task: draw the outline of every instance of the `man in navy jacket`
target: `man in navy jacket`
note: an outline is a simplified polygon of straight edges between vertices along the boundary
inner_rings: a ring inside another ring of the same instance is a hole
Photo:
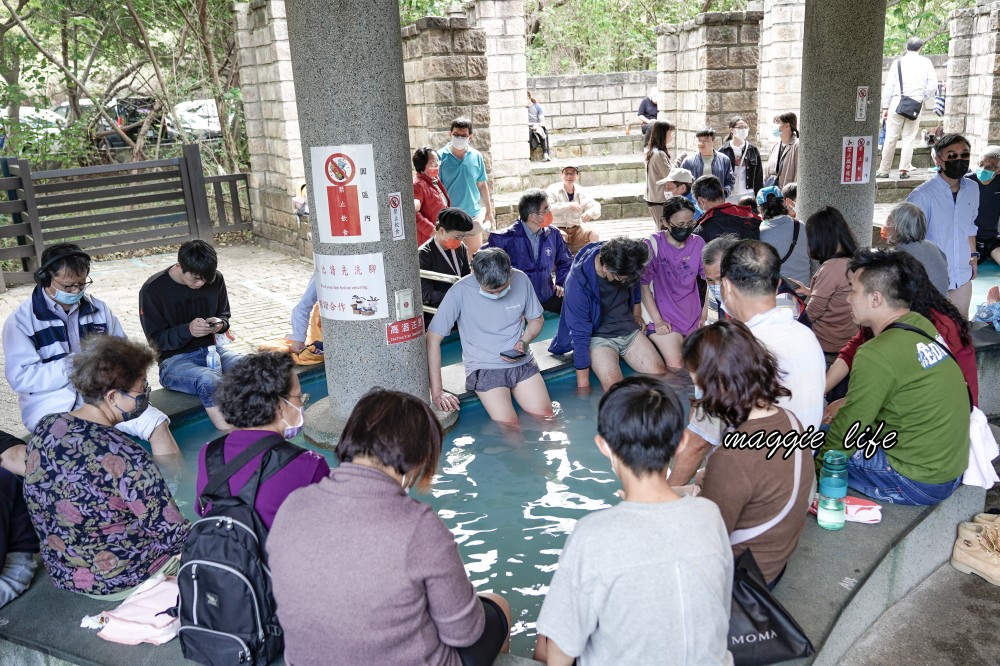
[[[503,249],[511,259],[512,266],[527,275],[544,310],[559,314],[562,308],[564,283],[574,259],[558,229],[551,228],[552,216],[546,192],[540,189],[531,189],[523,194],[518,205],[519,219],[508,228],[492,232],[485,247],[495,247]]]
[[[711,128],[706,128],[695,133],[698,145],[698,152],[687,157],[681,164],[681,168],[688,169],[696,180],[703,175],[714,175],[723,184],[724,198],[729,196],[735,184],[735,173],[728,156],[714,149],[715,131]],[[707,173],[705,168],[706,162],[710,162],[710,169]]]
[[[641,315],[639,282],[651,257],[646,242],[620,237],[611,240],[588,244],[577,254],[565,283],[565,300],[557,334],[548,348],[550,353],[562,355],[572,350],[578,388],[588,388],[592,368],[605,391],[623,378],[619,361],[623,359],[637,372],[649,374],[665,374],[666,368],[656,349],[645,334],[645,324]]]

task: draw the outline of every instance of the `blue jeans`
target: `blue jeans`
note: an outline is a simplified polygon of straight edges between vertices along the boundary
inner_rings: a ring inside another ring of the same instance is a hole
[[[188,394],[197,395],[205,408],[214,406],[214,393],[223,371],[243,357],[240,353],[231,351],[225,346],[216,347],[220,356],[222,369],[209,369],[206,364],[207,348],[200,349],[172,356],[159,363],[159,373],[161,385],[166,388]]]
[[[873,456],[866,460],[861,451],[857,451],[848,459],[848,486],[853,489],[873,499],[896,504],[927,506],[936,504],[950,497],[961,481],[961,476],[950,482],[935,484],[923,483],[907,478],[891,467],[884,449],[878,448]]]

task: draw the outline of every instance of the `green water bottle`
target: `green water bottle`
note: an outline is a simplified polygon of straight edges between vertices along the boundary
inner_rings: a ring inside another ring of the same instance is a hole
[[[819,479],[819,492],[817,512],[817,520],[820,527],[829,530],[839,530],[843,528],[845,523],[845,506],[844,499],[847,493],[847,455],[842,451],[826,451]]]

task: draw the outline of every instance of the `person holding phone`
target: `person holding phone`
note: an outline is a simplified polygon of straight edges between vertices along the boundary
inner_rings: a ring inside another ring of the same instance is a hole
[[[443,389],[441,370],[441,342],[457,323],[462,344],[467,391],[474,391],[493,420],[501,424],[516,426],[518,422],[512,397],[524,411],[539,417],[551,417],[553,412],[550,398],[529,346],[542,330],[543,310],[527,275],[511,267],[510,257],[500,248],[483,248],[472,258],[472,273],[456,282],[444,297],[428,329],[427,337],[430,388],[432,403],[445,413],[459,409],[459,398]]]

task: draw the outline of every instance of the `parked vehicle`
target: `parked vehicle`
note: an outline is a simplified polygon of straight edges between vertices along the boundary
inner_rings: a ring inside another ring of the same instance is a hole
[[[18,113],[18,125],[17,132],[21,135],[20,148],[25,151],[29,151],[34,144],[40,142],[46,142],[51,150],[55,151],[59,150],[59,137],[65,126],[65,119],[49,109],[33,107],[20,107]],[[0,149],[7,144],[9,134],[14,134],[8,118],[8,109],[3,107],[0,111]]]

